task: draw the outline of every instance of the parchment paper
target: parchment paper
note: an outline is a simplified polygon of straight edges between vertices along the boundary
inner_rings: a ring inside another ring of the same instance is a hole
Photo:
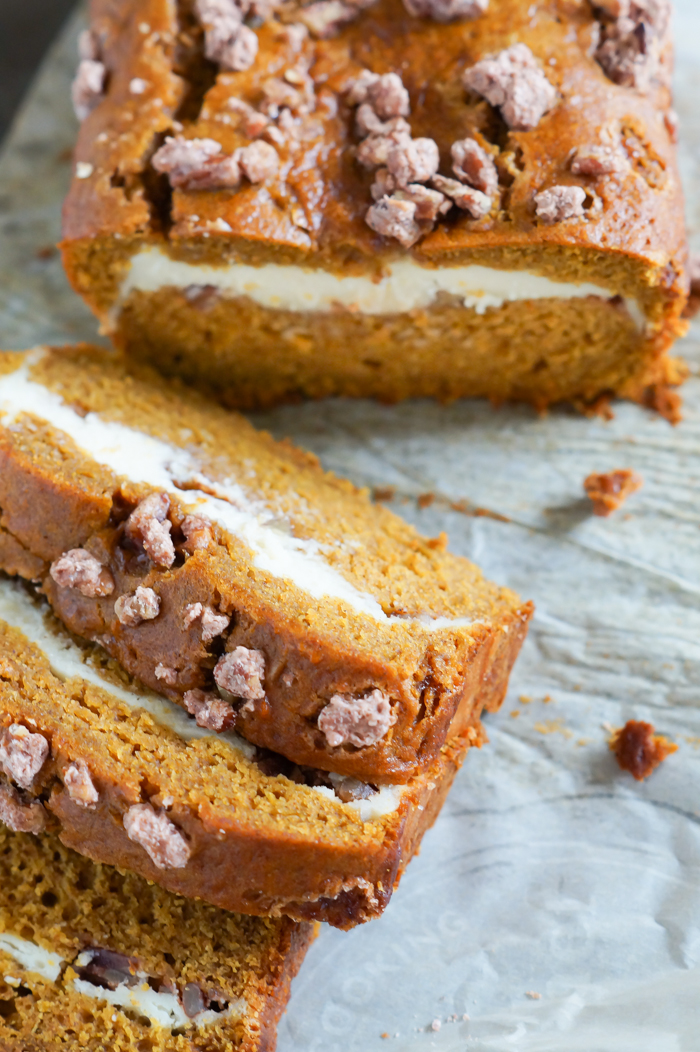
[[[279,1052],[424,1052],[677,1052],[700,1048],[700,379],[700,325],[679,347],[696,374],[684,387],[685,419],[677,429],[638,407],[617,404],[611,423],[555,412],[540,418],[527,408],[493,409],[475,401],[444,407],[421,401],[392,408],[337,400],[258,415],[255,421],[319,453],[325,465],[365,485],[396,486],[395,509],[428,533],[448,532],[452,548],[476,560],[488,574],[535,600],[538,612],[501,714],[488,720],[489,746],[469,757],[443,812],[382,920],[345,934],[325,929],[310,951],[280,1029]],[[68,100],[78,23],[75,19],[51,53],[5,146],[0,165],[0,344],[10,348],[96,337],[95,322],[65,283],[58,258],[43,251],[59,237],[59,209],[68,180],[75,127]],[[677,107],[681,117],[682,157],[691,229],[700,236],[700,6],[696,0],[678,0],[675,24],[678,44]],[[679,743],[680,749],[642,786],[618,770],[608,750],[606,725],[619,726],[631,717],[649,720]],[[582,480],[590,471],[632,466],[644,476],[645,487],[611,520],[594,519],[582,494]],[[457,499],[497,513],[509,521],[454,512],[448,505]],[[430,491],[437,499],[422,509],[415,498]]]

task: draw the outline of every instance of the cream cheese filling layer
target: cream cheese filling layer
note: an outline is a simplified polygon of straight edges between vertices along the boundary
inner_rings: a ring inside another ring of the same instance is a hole
[[[375,597],[357,588],[325,560],[318,541],[296,537],[261,503],[251,499],[237,482],[230,479],[220,484],[204,476],[194,454],[118,422],[103,420],[95,411],[82,415],[57,394],[31,378],[30,369],[46,352],[38,349],[29,353],[15,372],[0,376],[0,421],[7,426],[21,414],[31,414],[69,436],[87,456],[133,483],[145,483],[186,503],[192,513],[206,517],[245,543],[251,549],[254,566],[276,577],[288,580],[315,599],[330,598],[347,604],[357,612],[385,624],[410,623],[414,628],[432,631],[448,628],[469,627],[478,622],[468,617],[452,619],[424,615],[414,618],[386,614]]]
[[[378,315],[401,313],[430,306],[441,292],[458,297],[466,307],[480,314],[509,302],[550,298],[571,299],[593,296],[611,300],[616,293],[592,283],[561,282],[523,270],[508,271],[477,265],[427,268],[410,259],[399,260],[389,265],[379,281],[368,275],[339,275],[323,270],[291,265],[265,264],[260,266],[238,263],[221,266],[189,263],[173,259],[157,246],[142,249],[132,257],[120,290],[117,311],[132,291],[155,292],[166,287],[212,286],[228,297],[248,297],[264,308],[302,312],[326,312],[341,307],[363,314]],[[628,311],[640,327],[644,325],[643,315],[635,300],[625,300]]]
[[[167,727],[185,741],[214,737],[218,742],[225,741],[252,762],[256,752],[255,747],[232,731],[214,735],[210,730],[198,726],[195,721],[183,708],[166,698],[144,688],[137,691],[121,687],[85,661],[85,654],[66,632],[51,630],[38,604],[33,602],[22,585],[17,582],[0,577],[0,621],[18,630],[42,652],[55,676],[62,681],[78,678],[102,689],[124,702],[133,709],[144,709],[158,725]],[[396,811],[400,805],[403,795],[403,786],[386,785],[368,798],[341,802],[332,789],[318,786],[308,787],[310,791],[322,794],[340,808],[352,808],[363,822],[374,821]],[[0,932],[0,949],[3,949],[3,936]]]

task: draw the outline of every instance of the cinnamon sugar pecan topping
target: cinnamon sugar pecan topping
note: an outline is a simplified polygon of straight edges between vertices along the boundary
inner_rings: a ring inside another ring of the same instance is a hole
[[[598,176],[615,173],[624,169],[627,164],[625,156],[620,149],[607,145],[595,145],[578,148],[571,161],[571,171],[575,174]]]
[[[178,673],[174,667],[167,666],[162,663],[156,665],[154,672],[156,678],[169,686],[176,686]]]
[[[200,190],[227,188],[235,188],[240,183],[240,166],[235,155],[221,155],[222,148],[220,143],[210,138],[201,138],[187,139],[181,136],[169,137],[153,156],[152,164],[156,171],[167,175],[173,189]]]
[[[99,795],[92,780],[89,769],[84,760],[79,759],[73,762],[66,770],[64,774],[64,783],[72,800],[82,807],[93,809],[99,800]]]
[[[185,542],[184,546],[190,551],[203,550],[209,547],[213,540],[213,536],[211,523],[206,519],[202,517],[194,515],[187,515],[180,526],[185,537]]]
[[[170,506],[170,499],[166,493],[155,493],[142,500],[127,519],[125,531],[129,539],[140,545],[155,565],[165,568],[171,567],[175,559],[175,549],[170,535],[171,524],[167,517]]]
[[[326,39],[336,34],[345,25],[357,18],[361,10],[371,5],[375,0],[316,0],[316,2],[301,8],[297,14],[299,20],[313,36],[322,39]]]
[[[139,586],[133,594],[121,596],[116,600],[114,609],[119,621],[122,625],[133,627],[145,620],[151,620],[157,618],[160,608],[160,598],[152,588]]]
[[[156,812],[150,804],[138,804],[131,806],[124,816],[123,823],[128,837],[144,848],[156,866],[161,869],[185,867],[191,854],[188,843],[176,827],[165,814]]]
[[[201,620],[201,634],[202,640],[205,644],[210,642],[225,631],[229,624],[229,617],[219,614],[210,606],[198,602],[186,606],[183,615],[183,627],[187,628],[197,620]]]
[[[262,700],[266,696],[262,683],[265,671],[265,658],[261,651],[238,646],[233,651],[225,654],[220,658],[214,670],[214,678],[217,686],[235,697],[250,701]]]
[[[273,146],[263,141],[256,141],[236,151],[236,158],[244,175],[248,178],[251,183],[260,183],[275,175],[279,167],[279,157]]]
[[[581,187],[573,186],[556,186],[539,193],[535,196],[536,213],[537,217],[547,223],[555,223],[582,217],[584,213],[583,205],[587,194]]]
[[[197,689],[186,691],[183,697],[185,707],[190,714],[194,716],[197,724],[202,727],[219,733],[232,727],[235,721],[235,713],[230,704],[220,698],[217,694]]]
[[[434,140],[427,138],[417,138],[393,143],[387,153],[387,167],[390,173],[395,179],[399,187],[404,188],[410,183],[428,182],[437,172],[439,165],[439,153],[437,145]]]
[[[610,80],[621,85],[635,88],[640,91],[648,91],[653,78],[659,74],[663,40],[668,28],[671,8],[670,0],[604,0],[595,4],[603,19],[601,40],[595,52],[596,59]]]
[[[38,802],[25,803],[20,795],[14,787],[0,783],[0,821],[14,832],[25,832],[35,834],[42,832],[46,825],[46,813],[42,804]]]
[[[400,199],[394,196],[385,196],[372,205],[366,215],[366,222],[374,231],[384,236],[396,238],[403,247],[408,248],[415,244],[424,232],[416,221],[416,204],[412,201]]]
[[[50,568],[50,575],[60,588],[75,588],[83,595],[90,598],[110,595],[114,589],[114,580],[110,571],[101,564],[98,559],[83,549],[72,549],[53,562]]]
[[[445,23],[461,19],[473,19],[484,13],[487,9],[489,0],[404,0],[404,6],[409,13],[416,17],[429,18],[441,23]]]
[[[12,724],[0,733],[0,764],[8,778],[24,789],[30,789],[37,775],[43,766],[49,753],[49,745],[43,735],[31,732],[19,724]]]
[[[84,120],[104,96],[106,76],[106,68],[101,59],[101,50],[99,41],[95,33],[90,30],[85,30],[80,34],[78,42],[79,55],[81,60],[71,87],[71,94],[74,110],[79,120]]]
[[[448,200],[445,195],[437,190],[429,188],[419,183],[412,183],[394,193],[394,199],[411,201],[416,207],[415,217],[417,221],[434,222],[440,214],[443,214],[452,207],[452,201]]]
[[[530,130],[536,127],[544,115],[554,106],[557,96],[556,91],[539,66],[531,50],[524,44],[518,43],[491,57],[483,59],[467,70],[464,75],[464,86],[483,97],[492,105],[499,108],[504,119],[510,128],[518,130]]]
[[[346,744],[351,744],[360,747],[374,744],[384,737],[397,718],[397,714],[392,710],[389,696],[376,688],[362,698],[338,694],[334,695],[318,717],[318,725],[331,748]]]
[[[484,193],[457,180],[437,175],[432,178],[432,185],[453,202],[456,206],[470,214],[472,218],[477,219],[483,218],[490,212],[492,205],[492,199]]]
[[[243,23],[243,17],[250,4],[240,5],[232,0],[195,0],[195,9],[197,16],[205,29],[205,56],[226,71],[243,71],[249,69],[254,62],[258,51],[258,40],[256,34]]]
[[[477,141],[471,138],[467,138],[454,142],[451,147],[452,167],[454,173],[460,181],[464,182],[485,194],[491,196],[495,194],[498,188],[498,173],[494,159]]]

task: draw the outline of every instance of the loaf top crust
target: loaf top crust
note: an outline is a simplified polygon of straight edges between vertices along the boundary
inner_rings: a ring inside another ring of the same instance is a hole
[[[443,23],[409,14],[401,0],[377,0],[331,36],[295,39],[284,23],[298,23],[305,9],[287,4],[256,28],[260,48],[254,63],[243,72],[225,72],[204,57],[203,30],[188,0],[92,0],[91,24],[100,41],[108,78],[105,97],[83,122],[76,151],[76,173],[65,207],[64,241],[105,238],[123,242],[113,250],[126,256],[145,241],[169,242],[171,254],[193,261],[296,262],[350,273],[380,270],[390,260],[410,253],[427,266],[472,261],[510,269],[525,268],[580,281],[594,273],[622,294],[648,287],[684,290],[686,253],[682,194],[676,165],[669,81],[673,56],[667,32],[658,42],[658,61],[650,81],[641,88],[613,83],[596,58],[596,43],[609,25],[608,17],[584,0],[492,0],[480,17]],[[440,149],[440,173],[451,177],[450,145],[466,137],[474,138],[495,158],[500,184],[490,213],[479,220],[455,207],[409,250],[371,230],[366,221],[374,174],[358,164],[355,108],[348,103],[347,89],[363,70],[399,73],[409,94],[411,135],[434,139]],[[269,83],[306,68],[314,86],[310,112],[293,118],[294,134],[274,144],[280,161],[277,174],[256,185],[243,179],[236,189],[172,190],[149,162],[168,134],[220,142],[223,156],[251,143],[240,108],[232,108],[231,97],[258,109],[270,92]],[[531,131],[511,128],[496,107],[463,86],[464,71],[516,44],[525,44],[556,93],[555,103]],[[585,193],[584,216],[547,223],[536,215],[535,196],[542,191],[559,185],[581,187]],[[619,171],[602,175],[573,174],[574,153],[614,140],[624,162]],[[144,82],[140,94],[133,94],[134,78]]]

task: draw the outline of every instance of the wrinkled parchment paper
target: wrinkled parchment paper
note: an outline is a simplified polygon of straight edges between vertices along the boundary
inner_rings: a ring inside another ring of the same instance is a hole
[[[256,422],[317,452],[327,466],[363,485],[395,486],[393,507],[429,535],[447,530],[453,549],[476,560],[488,574],[536,601],[538,611],[501,714],[488,720],[489,745],[469,757],[436,827],[429,833],[384,918],[347,934],[325,929],[310,951],[280,1029],[279,1052],[487,1052],[697,1052],[700,1040],[700,399],[700,322],[679,348],[695,373],[684,389],[685,419],[677,429],[639,407],[619,405],[611,422],[556,412],[542,419],[526,408],[493,409],[475,401],[442,407],[424,401],[387,408],[364,402],[330,401],[257,415]],[[53,49],[4,148],[0,164],[0,343],[7,348],[96,338],[95,322],[69,289],[50,247],[59,237],[59,207],[67,185],[75,126],[68,100],[78,22],[74,20]],[[677,95],[689,220],[700,246],[700,3],[676,0]],[[629,718],[649,720],[679,743],[680,749],[642,786],[618,770],[608,749],[606,725],[619,726]],[[581,490],[588,472],[630,466],[644,475],[644,489],[610,520],[593,518]],[[496,513],[508,521],[450,511],[457,499]],[[421,509],[417,496],[434,493],[434,503]]]

